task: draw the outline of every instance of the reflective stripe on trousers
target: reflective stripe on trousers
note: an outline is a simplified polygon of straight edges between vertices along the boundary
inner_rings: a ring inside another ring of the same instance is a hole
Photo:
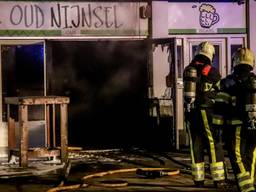
[[[190,128],[188,128],[188,132],[190,145],[190,150],[192,163],[192,167],[191,165],[193,180],[196,181],[204,181],[205,177],[204,162],[199,163],[195,163],[194,153],[193,148],[193,144],[191,135]]]
[[[240,149],[241,147],[241,140],[240,136],[241,132],[241,126],[237,126],[236,129],[235,138],[236,136],[235,143],[235,147],[236,163],[237,163],[240,170],[240,173],[245,173],[246,171],[243,163],[242,160]]]
[[[256,154],[256,147],[253,152],[253,159],[252,157],[253,160],[251,166],[251,178],[253,181],[254,182],[255,168]]]
[[[201,110],[201,113],[204,124],[205,130],[207,134],[207,137],[209,141],[210,151],[212,162],[210,165],[211,174],[214,181],[218,181],[226,179],[225,178],[225,174],[224,163],[222,162],[216,162],[216,156],[214,140],[210,129],[207,117],[206,112],[205,110]]]
[[[217,125],[223,125],[224,123],[224,117],[220,115],[213,115],[212,124]]]
[[[239,188],[240,188],[241,192],[248,192],[255,191],[253,180],[250,177],[250,173],[248,172],[241,172],[243,173],[239,173],[237,176]]]
[[[218,162],[216,163],[211,163],[210,166],[211,174],[214,181],[218,181],[223,180],[225,179],[225,175],[224,164],[223,162]]]
[[[209,140],[210,151],[212,162],[212,163],[216,163],[216,158],[215,149],[214,142],[211,131],[209,125],[207,117],[206,112],[205,110],[201,110],[201,113],[204,125],[205,130],[207,134],[208,142]]]
[[[195,181],[203,181],[205,178],[204,163],[205,162],[200,162],[202,163],[196,163],[192,164],[192,176],[193,176]]]
[[[236,129],[236,135],[235,133],[236,138],[235,147],[236,161],[240,170],[240,173],[238,174],[237,175],[238,184],[241,191],[242,192],[244,192],[255,191],[254,184],[254,179],[252,179],[249,172],[247,171],[246,170],[242,161],[241,152],[240,153],[241,141],[240,135],[241,133],[241,126],[237,126]]]

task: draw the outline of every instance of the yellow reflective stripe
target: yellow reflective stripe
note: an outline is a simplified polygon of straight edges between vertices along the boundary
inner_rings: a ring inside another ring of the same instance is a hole
[[[243,180],[242,182],[239,182],[239,186],[241,187],[248,184],[251,184],[251,179],[245,179],[247,180]]]
[[[210,164],[210,168],[214,169],[215,168],[220,168],[224,169],[224,164],[221,160],[220,162],[214,162]]]
[[[195,164],[194,154],[193,147],[192,139],[191,134],[189,126],[187,130],[188,132],[190,147],[190,152],[191,156],[192,164]]]
[[[222,102],[223,104],[223,102],[227,104],[229,104],[231,99],[231,96],[228,94],[224,92],[219,92],[216,97],[215,100],[217,102]]]
[[[248,171],[243,171],[245,172],[242,172],[238,174],[237,173],[237,178],[240,179],[242,178],[250,175]]]
[[[217,163],[212,163],[210,164],[210,168],[213,180],[216,181],[222,180],[225,179],[225,175],[224,164],[223,162],[215,162]]]
[[[220,170],[215,170],[214,169],[213,174],[224,174],[224,169]]]
[[[243,192],[247,191],[252,190],[254,191],[255,189],[253,184],[254,184],[252,179],[250,178],[250,174],[247,170],[246,172],[242,172],[238,174],[237,173],[238,184],[241,192]]]
[[[223,167],[224,169],[224,164],[221,160],[220,162],[213,163],[212,162],[213,166]]]
[[[239,180],[239,187],[241,188],[241,192],[242,191],[245,192],[243,191],[248,191],[248,189],[253,187],[254,189],[253,183],[251,179],[246,179],[240,182]]]
[[[212,175],[217,174],[223,176],[225,172],[223,168],[222,170],[211,170],[211,174],[214,174]]]
[[[224,117],[219,115],[213,115],[212,122],[213,124],[218,125],[223,125],[224,123]]]
[[[256,147],[253,152],[253,160],[251,166],[251,178],[253,182],[254,180],[255,168],[256,154]]]
[[[207,117],[206,112],[205,110],[201,110],[201,113],[204,125],[207,135],[207,137],[209,141],[210,150],[212,162],[215,163],[216,161],[216,156],[215,151],[214,142],[211,131],[210,130]]]
[[[196,163],[192,164],[192,169],[199,169],[197,170],[201,169],[204,169],[204,162],[199,162],[201,163]]]
[[[202,163],[198,163],[192,164],[192,175],[194,176],[194,180],[196,181],[200,181],[204,180],[205,175],[203,174],[205,173],[204,168],[204,162],[200,162]]]
[[[234,119],[230,120],[227,120],[227,124],[232,125],[241,125],[242,123],[242,121],[238,119]]]
[[[194,170],[193,172],[192,170],[192,175],[196,176],[197,175],[203,175],[204,174],[204,170]]]
[[[206,82],[204,83],[203,84],[203,90],[204,92],[209,91],[212,89],[213,85],[214,84]]]
[[[236,136],[235,145],[235,149],[236,161],[239,167],[241,173],[245,172],[245,170],[242,160],[240,150],[240,142],[241,142],[240,138],[241,126],[237,126],[236,129],[235,138]]]
[[[220,79],[215,85],[219,90],[220,88],[220,81],[221,83]]]

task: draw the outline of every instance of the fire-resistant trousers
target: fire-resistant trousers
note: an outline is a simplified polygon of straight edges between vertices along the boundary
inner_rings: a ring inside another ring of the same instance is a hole
[[[256,150],[256,135],[255,130],[248,130],[242,123],[242,121],[232,120],[226,128],[224,134],[224,139],[229,156],[233,171],[240,191],[243,192],[255,192],[254,181],[255,172]]]
[[[212,110],[209,108],[202,108],[198,109],[192,109],[187,118],[189,126],[188,126],[188,134],[190,138],[190,147],[192,163],[192,173],[194,181],[204,181],[205,175],[205,170],[204,161],[205,163],[204,154],[204,150],[206,149],[209,156],[210,168],[212,179],[215,181],[220,181],[225,180],[224,158],[223,147],[220,142],[215,142],[218,136],[217,132],[212,129]]]

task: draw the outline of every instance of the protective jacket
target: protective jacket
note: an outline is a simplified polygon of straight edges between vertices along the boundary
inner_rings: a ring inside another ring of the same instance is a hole
[[[186,120],[189,125],[187,128],[188,134],[190,138],[190,142],[192,165],[192,174],[195,182],[204,181],[205,170],[204,169],[204,149],[208,149],[207,150],[209,154],[211,174],[214,181],[221,181],[225,179],[224,165],[223,160],[223,155],[222,148],[221,148],[215,144],[216,135],[211,127],[212,117],[212,109],[216,95],[219,90],[219,85],[221,77],[217,69],[212,66],[208,59],[201,55],[197,55],[191,63],[185,68],[184,73],[184,87],[188,87],[186,84],[190,83],[191,78],[186,76],[186,70],[190,70],[192,66],[197,71],[196,86],[196,94],[194,102],[192,104],[191,111],[188,113],[186,113]]]
[[[229,154],[230,159],[233,170],[237,180],[240,191],[245,192],[252,191],[256,191],[253,185],[254,177],[254,173],[255,161],[254,161],[256,154],[255,146],[256,140],[255,130],[248,130],[248,121],[249,117],[248,115],[248,111],[246,111],[246,106],[248,95],[253,94],[252,90],[249,85],[256,80],[256,76],[251,72],[248,66],[244,65],[240,65],[240,67],[237,67],[236,71],[222,80],[220,85],[221,89],[217,95],[215,100],[213,120],[213,128],[220,131],[220,132],[224,131],[224,139],[225,145]]]

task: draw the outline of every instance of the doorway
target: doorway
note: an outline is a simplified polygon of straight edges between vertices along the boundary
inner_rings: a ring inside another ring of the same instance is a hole
[[[221,36],[215,38],[211,36],[181,37],[176,39],[177,51],[177,69],[175,72],[177,77],[176,86],[177,102],[176,100],[175,111],[177,115],[175,119],[175,124],[180,135],[176,138],[181,140],[177,144],[177,146],[182,145],[188,145],[188,140],[184,128],[183,100],[183,71],[186,66],[190,63],[194,56],[198,45],[202,42],[205,41],[211,42],[215,48],[215,56],[213,60],[213,66],[217,68],[223,79],[227,75],[231,73],[233,69],[232,64],[232,55],[237,49],[241,47],[246,46],[246,37],[243,35],[234,35],[230,36]]]
[[[70,97],[69,114],[69,144],[75,146],[80,146],[88,148],[113,148],[120,147],[143,146],[147,138],[147,107],[146,103],[147,87],[147,45],[145,41],[116,40],[94,41],[53,41],[46,42],[47,52],[47,57],[53,56],[48,59],[47,68],[47,93],[54,95],[62,95]]]
[[[232,56],[237,49],[245,46],[246,48],[246,37],[244,36],[237,36],[232,36],[223,37],[215,38],[188,38],[184,39],[185,43],[184,44],[184,57],[185,65],[182,67],[186,67],[193,58],[196,51],[197,46],[202,42],[205,41],[212,43],[215,49],[215,55],[213,61],[213,66],[217,68],[219,71],[222,77],[224,77],[229,74],[230,74],[233,69],[232,64]]]
[[[7,111],[6,106],[4,102],[4,97],[32,96],[39,96],[45,94],[45,77],[44,73],[45,69],[44,42],[42,41],[26,40],[1,40],[0,45],[1,83],[0,92],[1,90],[0,106],[1,124],[0,129],[2,140],[7,141]],[[29,119],[29,137],[31,137],[29,145],[32,147],[39,146],[43,146],[45,141],[44,124],[44,106],[30,106]],[[18,109],[14,109],[14,114],[11,114],[15,117],[15,121],[18,121],[17,117]],[[0,145],[4,145],[5,141],[4,143],[0,143]]]

